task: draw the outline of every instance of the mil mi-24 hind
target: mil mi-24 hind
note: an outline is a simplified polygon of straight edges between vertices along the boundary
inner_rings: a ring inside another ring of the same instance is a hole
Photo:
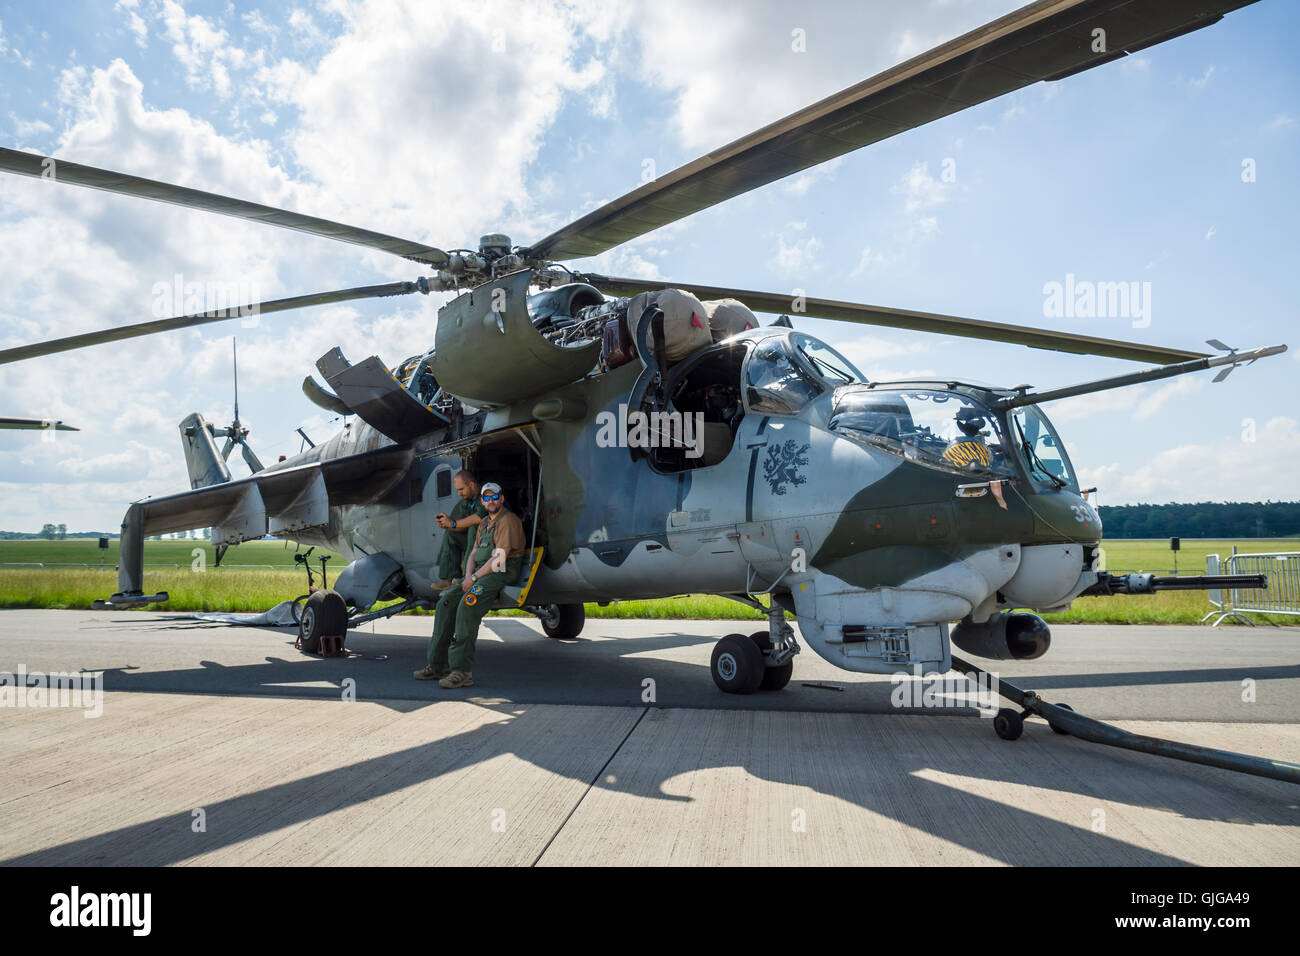
[[[583,603],[701,593],[729,596],[768,616],[765,631],[720,639],[710,665],[717,686],[735,694],[785,687],[800,647],[787,612],[812,650],[844,670],[877,673],[979,670],[951,654],[950,645],[984,659],[1033,659],[1048,651],[1050,629],[1032,610],[1059,611],[1080,595],[1150,592],[1163,587],[1263,586],[1262,579],[1114,577],[1099,568],[1100,522],[1042,403],[1213,367],[1231,368],[1286,350],[1284,346],[1217,354],[892,308],[679,282],[657,282],[577,273],[558,263],[592,255],[754,188],[1031,83],[1062,78],[1214,22],[1245,0],[1179,4],[1139,0],[1041,0],[800,111],[614,200],[528,247],[491,233],[475,249],[453,251],[214,194],[11,150],[0,150],[0,170],[38,177],[52,164],[58,181],[218,212],[391,252],[436,269],[419,279],[255,303],[250,309],[267,313],[333,302],[454,290],[460,293],[440,309],[432,347],[391,367],[374,355],[354,364],[336,348],[320,358],[302,389],[311,402],[351,419],[331,439],[265,468],[250,452],[238,421],[223,433],[194,413],[180,424],[192,489],[130,504],[122,525],[119,589],[105,604],[130,608],[167,599],[143,592],[142,546],[148,535],[208,526],[218,547],[271,535],[339,551],[348,562],[331,588],[313,593],[299,623],[305,649],[367,621],[435,601],[437,514],[452,510],[454,473],[466,466],[502,485],[528,536],[529,556],[498,604],[532,611],[551,637],[573,637],[583,628]],[[871,382],[831,346],[791,326],[789,314],[954,335],[1152,363],[1143,371],[1049,391],[994,387],[958,380]],[[234,309],[124,326],[1,351],[0,363],[230,318]],[[1027,714],[1045,715],[1056,729],[1130,747],[1094,722],[1004,684],[1002,692],[1025,707],[999,716],[998,733],[1014,738]],[[1233,764],[1237,755],[1173,752],[1156,751],[1295,780],[1295,770]],[[224,461],[240,443],[254,474],[234,480]],[[783,316],[763,326],[756,311]]]

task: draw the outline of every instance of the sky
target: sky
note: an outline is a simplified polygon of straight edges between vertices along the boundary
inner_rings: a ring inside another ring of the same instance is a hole
[[[480,234],[503,231],[524,245],[659,174],[1018,7],[993,0],[842,2],[410,2],[359,0],[265,4],[131,0],[29,4],[0,0],[0,144],[321,216],[450,249],[476,246]],[[1211,372],[1046,405],[1086,486],[1098,486],[1100,504],[1218,500],[1292,500],[1300,497],[1300,344],[1296,341],[1300,140],[1300,4],[1263,0],[1208,28],[1053,84],[1037,84],[754,191],[573,266],[618,275],[790,292],[1197,349],[1210,337],[1240,348],[1285,343],[1294,348],[1210,384]],[[0,432],[0,529],[36,532],[47,521],[76,530],[116,530],[129,501],[188,488],[177,423],[194,410],[221,426],[232,418],[232,337],[239,339],[239,414],[264,462],[300,450],[299,426],[319,443],[341,425],[304,398],[299,383],[336,344],[355,362],[374,353],[392,365],[431,346],[442,294],[280,313],[52,356],[0,367],[0,414],[63,419],[81,432]],[[169,310],[172,287],[200,281],[264,299],[421,276],[419,264],[332,241],[172,206],[13,176],[0,176],[0,347],[144,320]],[[1048,388],[1138,369],[1130,362],[795,317],[795,325],[839,347],[872,379],[929,376]],[[1053,285],[1132,282],[1139,295],[1124,316],[1053,309]]]

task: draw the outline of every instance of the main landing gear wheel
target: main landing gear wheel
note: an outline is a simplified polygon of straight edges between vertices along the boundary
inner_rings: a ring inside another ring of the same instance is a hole
[[[303,607],[299,621],[299,638],[300,648],[305,652],[314,654],[319,653],[321,638],[325,636],[336,636],[345,637],[347,629],[347,607],[342,597],[336,591],[323,589],[314,592],[308,597]]]
[[[539,618],[546,636],[553,639],[569,639],[577,637],[583,629],[585,622],[585,606],[579,603],[575,604],[547,605],[545,615]]]
[[[994,719],[994,730],[1000,738],[1007,740],[1016,740],[1023,734],[1023,718],[1018,711],[1008,708],[1001,708]]]
[[[1069,731],[1049,721],[1049,725],[1054,732],[1061,735],[1068,735]],[[1058,703],[1055,706],[1063,710],[1068,710],[1073,712],[1073,708],[1066,704]]]
[[[779,691],[787,685],[792,677],[793,659],[775,667],[765,666],[760,686],[761,690]],[[750,635],[750,639],[759,647],[761,651],[765,651],[771,647],[770,635],[765,630]]]
[[[762,684],[766,668],[762,652],[753,640],[741,634],[729,634],[718,641],[712,653],[711,662],[711,672],[716,685],[724,692],[739,694],[751,694]]]

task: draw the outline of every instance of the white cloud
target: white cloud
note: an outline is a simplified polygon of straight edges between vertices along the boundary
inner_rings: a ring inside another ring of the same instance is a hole
[[[1204,240],[1209,241],[1216,233],[1216,229],[1212,224],[1207,230],[1204,236]]]
[[[818,259],[822,244],[820,238],[807,233],[807,222],[792,222],[779,232],[777,238],[777,250],[769,265],[779,272],[789,274],[820,270],[821,265]]]
[[[127,28],[134,37],[136,45],[142,49],[147,48],[148,40],[148,30],[145,22],[138,12],[139,0],[117,0],[114,6],[115,10],[121,12],[125,15]]]
[[[603,68],[592,58],[580,63],[574,53],[585,30],[579,10],[520,2],[499,5],[497,17],[485,18],[472,9],[453,7],[423,17],[393,1],[349,6],[347,30],[313,68],[288,70],[296,76],[283,91],[301,111],[289,142],[299,163],[319,185],[319,213],[351,222],[383,221],[386,230],[448,247],[468,245],[489,229],[531,228],[534,214],[524,171],[538,153],[543,133],[554,121],[566,94],[585,90],[600,80]],[[393,117],[401,117],[400,135],[395,135]]]
[[[1115,462],[1097,467],[1079,469],[1083,486],[1099,486],[1104,503],[1176,502],[1262,500],[1293,500],[1295,496],[1295,450],[1300,444],[1300,421],[1279,415],[1259,428],[1254,442],[1243,441],[1240,435],[1225,436],[1216,442],[1178,445],[1155,454],[1134,468]]]
[[[1189,82],[1191,86],[1198,89],[1204,88],[1208,83],[1215,71],[1215,67],[1212,63],[1206,70],[1202,76]]]
[[[241,19],[251,32],[262,34],[273,39],[279,32],[278,28],[268,22],[259,10],[252,11],[242,14]]]
[[[47,123],[41,120],[25,121],[20,118],[11,110],[8,115],[13,127],[15,134],[20,141],[39,135],[52,132],[53,128]]]
[[[854,338],[836,341],[835,348],[861,369],[867,367],[878,367],[883,360],[930,352],[936,348],[943,348],[947,343],[938,343],[933,340],[927,341],[918,337],[900,340],[885,338],[875,335],[861,335]],[[895,373],[890,377],[899,377],[901,373]],[[910,333],[901,333],[910,337]]]
[[[249,58],[245,51],[229,42],[229,34],[201,15],[187,15],[183,7],[175,0],[164,0],[159,15],[164,25],[165,36],[171,42],[173,54],[186,70],[187,83],[192,89],[205,90],[211,88],[221,97],[228,97],[231,92],[231,69],[240,69],[248,65]]]
[[[1202,392],[1209,380],[1204,376],[1190,375],[1176,378],[1164,384],[1146,384],[1129,386],[1052,402],[1048,408],[1051,419],[1055,422],[1082,421],[1113,414],[1137,421],[1145,421],[1154,417],[1171,401],[1180,402]]]
[[[861,251],[858,263],[850,273],[850,277],[856,277],[872,269],[885,264],[891,260],[890,258],[878,253],[873,253],[871,246],[865,246]]]
[[[311,15],[300,8],[296,8],[291,11],[288,21],[289,29],[300,39],[311,44],[320,44],[326,41],[327,37],[323,31],[319,29]]]
[[[929,174],[928,162],[921,162],[913,165],[902,177],[899,183],[891,188],[891,193],[904,195],[904,212],[909,216],[921,211],[932,209],[947,202],[953,183],[944,183]]]
[[[491,19],[470,8],[432,11],[422,5],[376,0],[337,7],[345,17],[314,15],[317,27],[342,25],[343,34],[302,62],[239,51],[217,19],[189,16],[177,2],[151,8],[188,80],[263,113],[268,102],[283,103],[277,143],[224,133],[183,109],[154,109],[144,85],[124,61],[66,68],[51,81],[51,99],[60,113],[54,156],[349,222],[450,247],[469,245],[488,230],[517,231],[521,242],[545,233],[528,169],[567,96],[584,96],[607,79],[589,40],[611,28],[612,13],[570,7],[508,2]],[[437,306],[446,295],[265,316],[251,330],[231,322],[11,365],[0,380],[0,407],[9,413],[62,419],[85,430],[57,435],[57,454],[22,433],[0,433],[0,510],[9,525],[56,520],[24,506],[40,493],[70,526],[115,528],[127,500],[186,488],[175,423],[197,409],[214,422],[230,418],[230,336],[240,337],[241,417],[254,429],[253,446],[263,458],[298,448],[293,425],[320,417],[297,389],[317,357],[337,343],[356,361],[372,353],[391,363],[431,346]],[[264,298],[415,276],[426,270],[400,259],[266,226],[55,183],[3,176],[0,180],[0,342],[5,346],[151,318],[152,284],[173,279],[252,283]],[[657,276],[651,245],[614,250],[623,273]],[[276,158],[283,149],[296,159],[292,174]]]
[[[1017,8],[1017,0],[972,0],[959,6],[910,4],[791,5],[783,0],[754,0],[741,6],[712,6],[689,0],[642,0],[633,9],[619,4],[640,48],[637,61],[646,79],[674,97],[674,126],[682,148],[693,155],[717,147]],[[803,30],[805,52],[796,52],[794,30]]]
[[[1278,113],[1268,125],[1267,129],[1280,129],[1292,127],[1296,124],[1295,118],[1287,114]]]

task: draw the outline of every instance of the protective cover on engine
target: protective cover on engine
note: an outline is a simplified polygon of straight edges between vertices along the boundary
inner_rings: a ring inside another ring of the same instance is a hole
[[[660,308],[664,315],[665,356],[669,364],[678,361],[700,348],[712,344],[708,313],[703,303],[693,294],[677,289],[669,289],[656,292],[642,293],[634,297],[629,305],[628,316],[628,327],[635,330],[645,310],[653,305]],[[643,356],[653,356],[653,343],[647,326],[645,342],[638,342],[637,347]]]
[[[754,313],[739,300],[732,298],[726,298],[717,300],[707,300],[702,303],[708,314],[712,341],[717,342],[743,331],[758,327],[759,323]]]

